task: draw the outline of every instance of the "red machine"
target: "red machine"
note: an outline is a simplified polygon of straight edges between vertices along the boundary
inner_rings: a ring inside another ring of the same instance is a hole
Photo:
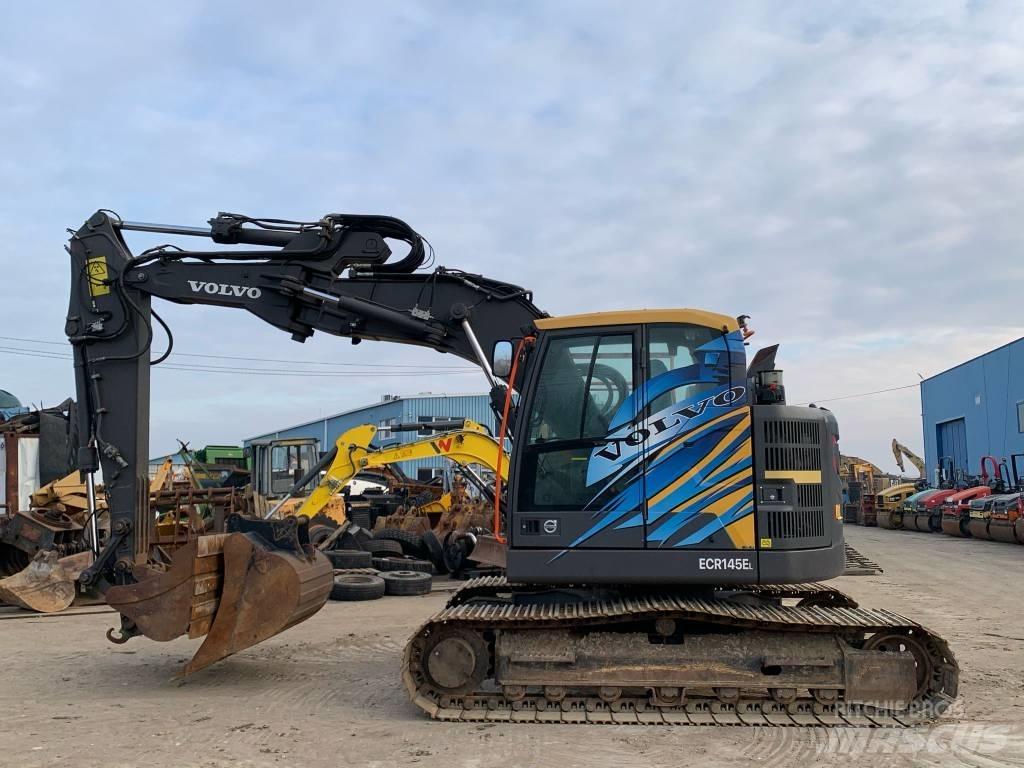
[[[941,523],[941,529],[943,533],[951,536],[965,538],[972,536],[969,527],[970,517],[970,504],[972,500],[983,498],[992,495],[992,489],[987,485],[979,485],[956,493],[948,497],[942,506]]]
[[[1024,544],[1024,539],[1019,535],[1024,532],[1024,526],[1018,525],[1024,515],[1024,494],[1018,493],[997,496],[994,501],[989,518],[987,532],[990,539],[1003,542]]]
[[[939,489],[921,496],[913,502],[910,510],[904,512],[903,519],[903,527],[907,530],[914,530],[928,533],[941,530],[942,505],[958,491],[954,488],[949,489]]]

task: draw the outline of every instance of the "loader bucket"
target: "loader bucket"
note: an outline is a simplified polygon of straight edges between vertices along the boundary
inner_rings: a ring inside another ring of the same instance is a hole
[[[0,580],[0,602],[16,605],[26,609],[43,613],[56,613],[64,610],[72,604],[76,594],[75,583],[76,572],[72,569],[66,569],[54,550],[44,550],[37,553],[28,566],[18,573]]]
[[[327,602],[334,578],[330,561],[308,545],[305,519],[288,518],[278,521],[229,520],[230,533],[201,536],[175,552],[167,570],[144,577],[134,584],[108,588],[106,595],[107,602],[135,624],[139,632],[152,639],[163,641],[186,634],[191,638],[206,637],[191,661],[183,669],[184,676],[269,638],[312,616]]]

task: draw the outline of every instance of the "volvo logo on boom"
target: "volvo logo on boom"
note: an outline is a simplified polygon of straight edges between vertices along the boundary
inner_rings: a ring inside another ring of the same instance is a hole
[[[241,298],[246,297],[253,299],[261,298],[262,292],[260,288],[254,287],[203,281],[187,280],[191,290],[196,293],[205,293],[211,295],[215,295]]]

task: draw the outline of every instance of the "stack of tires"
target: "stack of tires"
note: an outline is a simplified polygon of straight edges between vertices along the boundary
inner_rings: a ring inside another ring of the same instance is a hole
[[[441,544],[432,531],[422,535],[398,529],[384,529],[371,534],[367,529],[356,524],[349,526],[334,542],[335,547],[324,552],[336,570],[331,599],[343,601],[357,601],[377,599],[386,595],[403,596],[425,595],[431,591],[433,573],[447,573]]]

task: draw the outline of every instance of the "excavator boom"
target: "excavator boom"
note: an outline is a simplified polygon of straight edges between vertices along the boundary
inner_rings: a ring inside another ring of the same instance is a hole
[[[894,457],[901,473],[905,471],[904,456],[912,463],[919,474],[919,479],[923,480],[926,476],[926,467],[923,459],[893,437],[891,445]]]
[[[88,479],[89,520],[96,521],[96,496],[90,477],[102,466],[111,530],[102,544],[94,530],[94,561],[79,574],[81,584],[98,589],[122,615],[119,639],[141,634],[163,640],[183,634],[208,637],[190,671],[272,635],[311,615],[325,603],[333,580],[329,561],[309,545],[306,517],[290,518],[294,529],[280,530],[287,521],[251,521],[230,517],[225,535],[198,538],[193,549],[179,549],[168,562],[153,546],[156,521],[148,503],[149,408],[150,368],[168,355],[152,360],[157,336],[154,320],[170,333],[150,304],[153,296],[181,304],[200,304],[245,310],[302,342],[318,330],[353,340],[386,340],[432,348],[480,364],[495,390],[503,391],[486,358],[497,341],[523,336],[543,313],[532,304],[531,293],[517,286],[452,269],[419,270],[428,258],[428,244],[407,224],[391,217],[333,214],[306,223],[219,214],[204,228],[125,222],[110,211],[99,211],[71,236],[68,249],[71,259],[71,293],[65,330],[74,352],[79,425],[78,466]],[[192,251],[165,245],[133,255],[123,238],[130,230],[208,239],[238,248]],[[396,260],[388,243],[403,243],[408,252]]]

